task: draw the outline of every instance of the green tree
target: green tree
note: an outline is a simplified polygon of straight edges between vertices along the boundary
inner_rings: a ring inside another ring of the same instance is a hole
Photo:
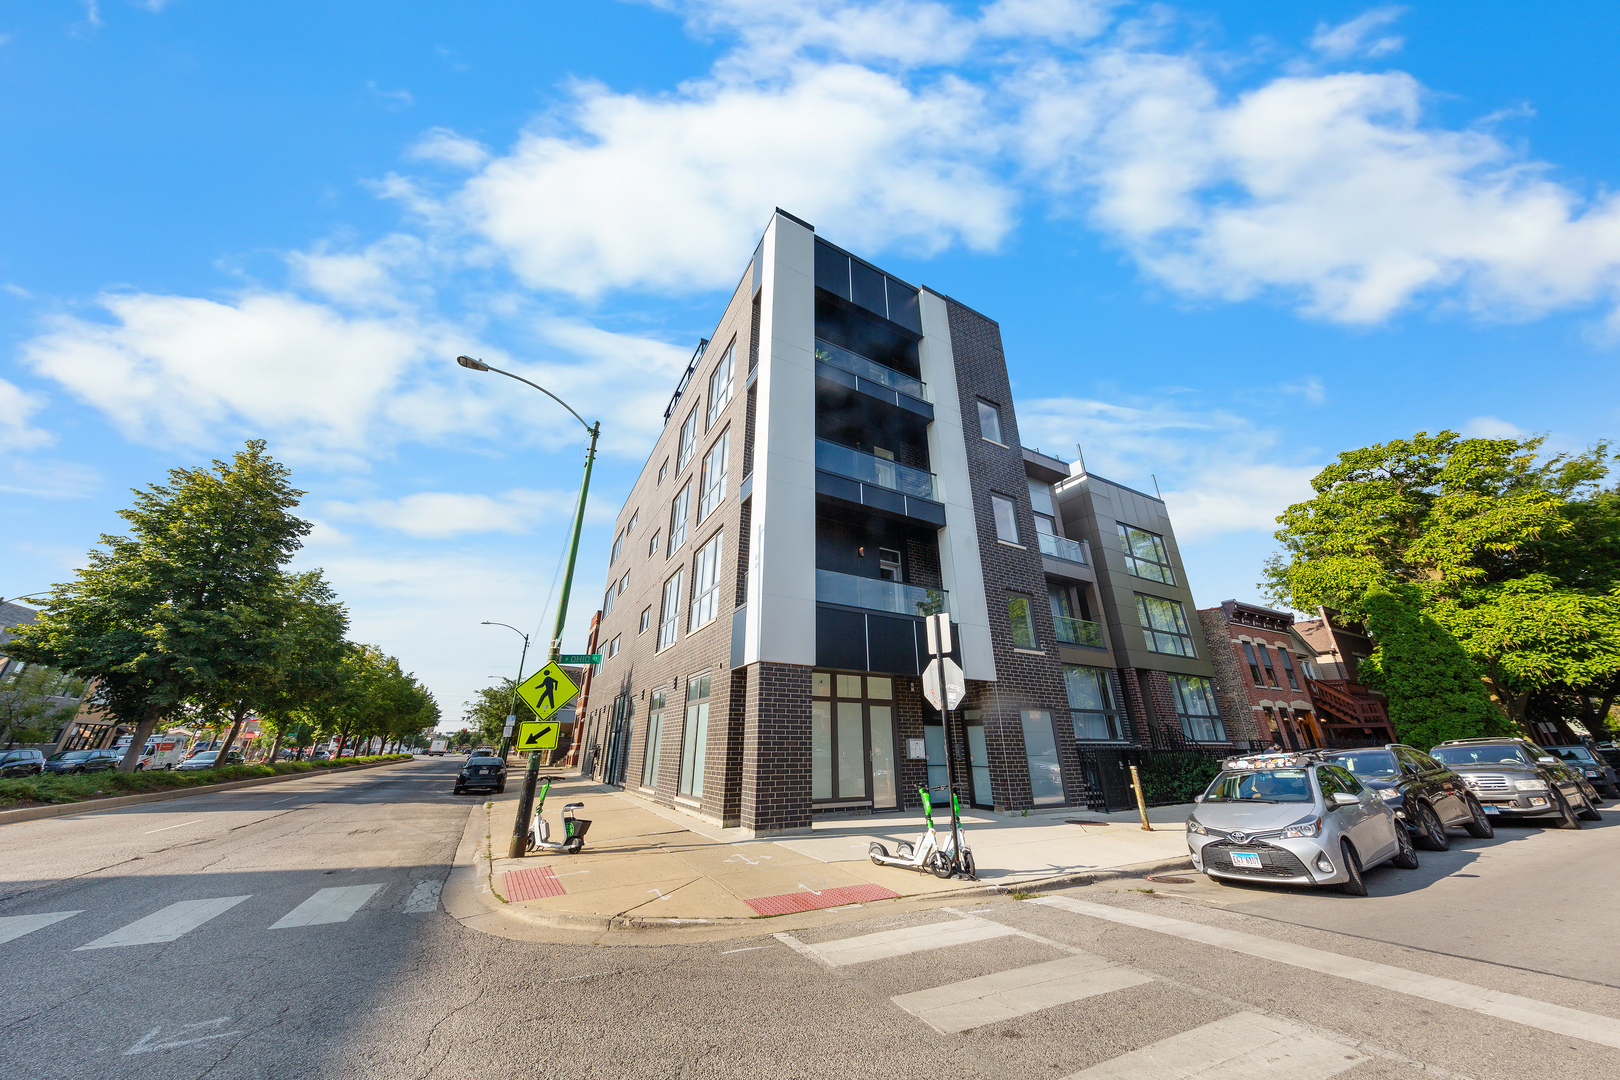
[[[484,741],[497,744],[502,740],[506,716],[513,714],[513,701],[519,723],[538,718],[531,708],[514,694],[515,680],[508,678],[479,690],[473,699],[464,703],[464,718],[475,733]]]
[[[20,742],[42,742],[56,729],[74,716],[85,687],[85,682],[41,665],[27,665],[19,674],[9,674],[0,684],[0,747],[9,748]]]
[[[292,513],[303,493],[290,486],[287,469],[267,455],[264,441],[254,440],[228,462],[215,461],[212,468],[174,469],[166,482],[135,491],[135,504],[119,514],[130,525],[127,535],[105,535],[73,582],[57,585],[36,621],[17,627],[9,651],[16,657],[97,680],[96,704],[136,730],[120,768],[132,772],[145,742],[160,718],[178,712],[187,701],[218,702],[229,678],[232,646],[255,618],[255,611],[274,597],[282,566],[292,558],[312,526]]]

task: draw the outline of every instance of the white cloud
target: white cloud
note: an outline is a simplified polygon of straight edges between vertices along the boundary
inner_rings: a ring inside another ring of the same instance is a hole
[[[1511,439],[1520,440],[1532,437],[1533,433],[1510,422],[1491,416],[1482,416],[1470,419],[1463,425],[1461,433],[1468,438],[1495,439]]]
[[[513,489],[499,495],[439,492],[421,492],[394,499],[370,500],[358,503],[328,502],[324,513],[339,520],[358,521],[422,538],[442,538],[471,533],[529,533],[540,521],[571,521],[576,507],[577,491]],[[616,510],[600,499],[587,504],[587,520],[596,523],[614,520]]]
[[[1276,529],[1276,519],[1289,505],[1309,499],[1313,493],[1309,482],[1320,470],[1319,466],[1296,466],[1239,461],[1203,467],[1184,479],[1180,488],[1163,490],[1179,542],[1197,542],[1228,533],[1255,531],[1270,533]]]
[[[1326,403],[1327,397],[1324,385],[1321,379],[1315,376],[1309,376],[1295,382],[1281,385],[1276,388],[1282,393],[1299,397],[1308,404],[1315,405],[1321,405]]]
[[[374,82],[368,80],[365,84],[367,90],[374,101],[391,111],[397,111],[414,105],[414,96],[407,90],[402,89],[390,90],[383,89]]]
[[[425,133],[406,153],[411,159],[431,161],[457,168],[476,169],[489,159],[490,153],[487,147],[448,128],[434,127]]]
[[[88,497],[100,487],[101,474],[91,467],[68,461],[43,461],[27,458],[15,458],[7,461],[0,471],[0,492],[50,499],[78,499]]]
[[[43,396],[28,392],[6,380],[0,378],[0,451],[33,449],[47,445],[55,440],[50,432],[30,425],[28,418],[45,407],[47,401]]]
[[[1393,35],[1374,37],[1377,32],[1397,20],[1405,12],[1403,7],[1382,7],[1370,10],[1355,18],[1337,25],[1318,23],[1310,43],[1312,48],[1327,58],[1336,60],[1359,56],[1373,58],[1398,51],[1405,44],[1401,37]]]

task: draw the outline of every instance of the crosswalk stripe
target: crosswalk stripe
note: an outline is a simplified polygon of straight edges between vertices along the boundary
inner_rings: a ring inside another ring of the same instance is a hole
[[[184,901],[170,905],[76,949],[78,951],[172,941],[248,899],[248,895]]]
[[[962,919],[953,921],[901,928],[806,946],[832,967],[845,966],[972,942],[1008,936],[1014,932],[1009,928],[987,920]]]
[[[345,922],[376,893],[383,888],[383,884],[325,888],[318,891],[269,928],[273,929]]]
[[[1607,1046],[1620,1048],[1620,1020],[1457,981],[1237,931],[1059,896],[1047,896],[1031,902],[1241,953],[1394,991]]]
[[[1262,1076],[1269,1080],[1326,1080],[1370,1058],[1346,1045],[1317,1035],[1289,1021],[1248,1012],[1241,1012],[1119,1056],[1068,1076],[1063,1080],[1241,1080]]]
[[[942,1034],[950,1034],[1151,981],[1150,977],[1098,956],[1083,953],[894,997],[892,1001]]]
[[[68,911],[30,915],[0,917],[0,943],[10,941],[81,913],[81,911]]]

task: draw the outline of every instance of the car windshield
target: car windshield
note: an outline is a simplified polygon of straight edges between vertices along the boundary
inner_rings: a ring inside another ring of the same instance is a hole
[[[1358,777],[1389,777],[1398,775],[1399,771],[1394,754],[1388,750],[1378,749],[1328,755],[1328,759],[1339,765]]]
[[[218,751],[205,751],[194,755],[194,760],[211,760],[217,756]]]
[[[1440,746],[1431,750],[1430,756],[1447,766],[1478,764],[1509,764],[1524,765],[1531,764],[1518,746],[1511,744],[1492,745]]]
[[[73,751],[59,753],[51,756],[49,760],[54,761],[79,761],[86,760],[92,755],[93,751]]]
[[[1307,771],[1302,769],[1271,769],[1223,773],[1212,783],[1205,796],[1205,802],[1229,802],[1238,801],[1307,803],[1314,800]]]
[[[1594,764],[1595,760],[1590,752],[1583,747],[1548,747],[1549,752],[1565,761],[1586,764]]]

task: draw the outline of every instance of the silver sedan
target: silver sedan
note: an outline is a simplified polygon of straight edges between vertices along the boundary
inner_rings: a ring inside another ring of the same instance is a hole
[[[1248,880],[1312,886],[1336,885],[1345,894],[1360,896],[1368,894],[1362,872],[1389,860],[1402,869],[1416,869],[1419,863],[1412,842],[1385,802],[1346,770],[1311,754],[1270,754],[1228,759],[1187,820],[1187,841],[1196,868],[1214,880]]]

